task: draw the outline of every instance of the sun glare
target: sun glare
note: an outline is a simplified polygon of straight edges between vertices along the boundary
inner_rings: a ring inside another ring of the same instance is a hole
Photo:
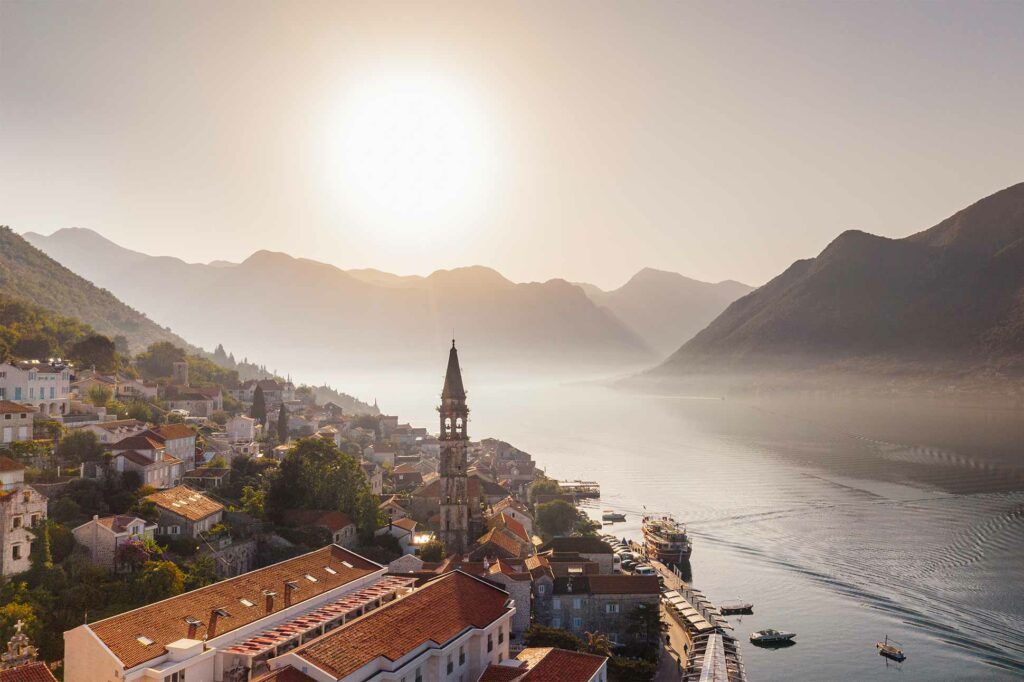
[[[385,222],[414,230],[425,219],[450,219],[471,208],[479,198],[487,165],[483,118],[463,89],[456,83],[437,76],[417,74],[373,78],[351,88],[342,101],[340,110],[334,121],[329,163],[332,191],[340,194],[346,211],[378,225]]]

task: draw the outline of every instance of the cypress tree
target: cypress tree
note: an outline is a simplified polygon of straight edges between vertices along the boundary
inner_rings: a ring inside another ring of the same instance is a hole
[[[280,407],[277,422],[277,433],[279,442],[283,444],[287,442],[289,433],[288,424],[288,417],[285,405],[282,401]]]
[[[250,416],[258,420],[260,424],[265,426],[267,422],[266,406],[263,392],[261,387],[258,384],[254,393],[252,406],[250,412]]]

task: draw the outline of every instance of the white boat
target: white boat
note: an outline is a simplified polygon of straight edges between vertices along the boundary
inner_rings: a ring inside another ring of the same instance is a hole
[[[877,642],[876,647],[879,651],[880,655],[895,661],[900,662],[905,660],[906,656],[901,648],[888,640],[888,636],[886,635],[884,642]]]
[[[625,514],[617,512],[615,512],[611,509],[604,509],[602,515],[602,521],[609,522],[621,522],[626,520]]]
[[[792,643],[792,640],[796,637],[796,633],[785,632],[770,628],[764,630],[753,632],[750,636],[750,641],[755,644],[773,645]]]
[[[723,602],[720,606],[720,612],[723,615],[738,614],[753,614],[753,603],[736,600],[733,601]]]
[[[691,556],[692,545],[686,532],[685,526],[677,522],[670,516],[647,516],[643,518],[642,531],[644,542],[644,548],[648,557],[658,560],[668,565],[676,563],[680,564]]]

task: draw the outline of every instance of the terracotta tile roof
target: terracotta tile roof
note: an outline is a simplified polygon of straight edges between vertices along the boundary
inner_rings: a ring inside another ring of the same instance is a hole
[[[290,510],[285,513],[285,521],[291,525],[306,526],[318,526],[325,527],[333,533],[354,524],[353,520],[347,515],[339,511],[333,510]]]
[[[531,542],[529,534],[521,523],[515,519],[504,513],[500,513],[497,518],[497,523],[501,524],[524,542],[528,543]]]
[[[660,595],[658,576],[615,575],[583,575],[585,576],[560,577],[555,580],[554,589],[555,594],[582,593],[600,595],[620,595],[635,594]]]
[[[19,666],[15,668],[0,670],[0,682],[56,682],[56,678],[44,662],[35,662]]]
[[[526,648],[518,654],[517,659],[524,662],[529,669],[528,674],[523,678],[524,682],[588,682],[601,668],[607,662],[607,657],[561,649],[545,647],[546,648]]]
[[[111,450],[154,450],[164,447],[164,439],[158,434],[150,430],[126,437],[111,445]]]
[[[515,580],[529,580],[531,577],[530,572],[522,570],[521,566],[514,566],[504,559],[499,559],[488,568],[488,573],[492,575],[501,573]]]
[[[154,462],[150,457],[135,450],[129,450],[119,453],[117,456],[123,457],[137,465],[145,467],[154,464]]]
[[[394,520],[391,524],[398,527],[413,533],[418,525],[416,521],[408,517],[403,518]]]
[[[408,463],[404,463],[396,467],[391,471],[392,475],[413,474],[419,473],[418,469],[416,469],[413,465]]]
[[[36,411],[36,409],[32,407],[5,400],[0,400],[0,414],[5,413],[31,413]]]
[[[167,440],[195,437],[196,433],[191,428],[184,424],[165,424],[153,430],[156,433]]]
[[[517,666],[490,664],[485,670],[477,682],[513,682],[522,678],[528,672],[526,668]]]
[[[509,496],[493,505],[493,511],[499,513],[506,509],[513,509],[518,512],[527,516],[532,519],[533,518],[525,504],[518,501]]]
[[[442,645],[469,628],[484,628],[510,611],[508,593],[484,581],[457,570],[434,579],[406,597],[393,601],[295,650],[295,654],[338,678],[343,678],[379,657],[394,661],[427,642]]]
[[[182,517],[190,521],[198,521],[224,509],[223,505],[207,497],[202,493],[184,485],[180,485],[175,487],[148,495],[146,499],[153,501],[157,506],[166,511]]]
[[[299,586],[293,593],[293,605],[346,584],[384,568],[337,545],[330,545],[319,550],[232,578],[87,625],[126,667],[130,668],[166,653],[165,645],[187,636],[186,617],[197,618],[205,624],[198,628],[197,639],[204,639],[211,610],[224,607],[232,616],[220,620],[218,631],[222,634],[266,618],[264,589],[279,593],[274,602],[274,612],[284,609],[283,589],[286,581],[296,580]],[[145,646],[136,639],[142,634],[154,643]],[[308,574],[318,579],[315,583],[301,578]],[[240,601],[243,597],[256,606],[246,607]],[[329,573],[324,568],[329,566],[335,573]]]
[[[140,522],[144,525],[152,525],[144,520],[134,516],[128,515],[116,515],[98,519],[97,523],[111,530],[116,533],[120,533],[125,532],[134,522]]]
[[[291,666],[287,666],[253,679],[252,682],[315,682],[314,678],[312,678]]]
[[[491,529],[477,540],[477,549],[474,550],[474,554],[479,556],[479,552],[489,544],[503,551],[513,558],[519,558],[523,553],[522,541],[508,530],[504,528],[495,527]]]
[[[20,470],[24,470],[26,467],[20,463],[4,455],[0,455],[0,472],[7,472]]]

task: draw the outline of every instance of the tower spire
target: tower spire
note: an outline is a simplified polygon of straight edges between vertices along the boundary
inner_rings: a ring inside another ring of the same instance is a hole
[[[452,346],[450,350],[445,379],[442,394],[442,399],[451,399],[464,400],[466,396],[463,384],[459,362],[457,349],[453,338]]]

